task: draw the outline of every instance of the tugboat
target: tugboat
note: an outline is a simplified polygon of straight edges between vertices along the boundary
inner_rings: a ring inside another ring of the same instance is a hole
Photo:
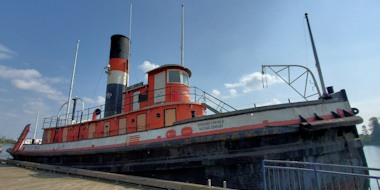
[[[355,125],[362,122],[362,118],[356,115],[358,111],[350,106],[345,90],[334,92],[331,87],[327,93],[323,85],[323,92],[318,100],[274,105],[238,110],[196,87],[190,86],[191,70],[181,65],[164,65],[147,72],[148,76],[147,84],[140,83],[128,86],[130,45],[129,38],[122,35],[113,35],[111,41],[109,66],[107,69],[108,79],[105,105],[76,111],[74,102],[72,118],[59,115],[44,119],[44,123],[42,144],[26,144],[24,140],[30,128],[30,124],[26,126],[15,146],[7,151],[16,159],[25,161],[141,176],[203,184],[210,178],[215,186],[222,186],[223,181],[227,181],[228,187],[242,189],[263,189],[262,163],[262,159],[313,162],[359,166],[367,166],[360,139]],[[215,113],[208,115],[204,114],[207,109]]]

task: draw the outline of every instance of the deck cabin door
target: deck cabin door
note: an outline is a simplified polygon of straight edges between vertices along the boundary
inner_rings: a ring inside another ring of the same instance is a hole
[[[122,118],[120,119],[119,120],[119,129],[118,134],[126,134],[127,132],[127,118]]]
[[[140,109],[140,104],[139,99],[140,91],[137,91],[133,93],[133,110],[137,110]]]
[[[96,124],[95,123],[91,123],[89,127],[88,138],[90,139],[95,137]]]
[[[165,110],[164,116],[165,114],[165,119],[164,124],[165,122],[165,127],[167,126],[171,126],[176,120],[176,110],[174,107],[173,109],[169,109]]]
[[[104,123],[103,137],[105,137],[109,136],[110,128],[110,121]]]
[[[159,73],[154,76],[154,103],[164,102],[165,100],[165,77],[166,79],[165,71],[160,73]]]
[[[68,128],[66,127],[63,129],[62,142],[66,142],[67,140]]]
[[[146,114],[141,114],[137,115],[137,131],[142,131],[146,130]]]
[[[47,142],[50,143],[51,143],[51,138],[52,130],[48,130],[47,133]]]

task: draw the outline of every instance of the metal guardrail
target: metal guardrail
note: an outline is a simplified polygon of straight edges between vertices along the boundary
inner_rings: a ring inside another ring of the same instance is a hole
[[[181,95],[189,96],[190,100],[197,103],[204,103],[221,112],[237,111],[236,109],[219,99],[196,87],[178,86],[170,86],[165,88],[165,94],[160,96],[166,97],[171,100],[175,97]],[[75,111],[75,118],[69,118],[70,121],[66,123],[72,124],[76,124],[81,123],[92,120],[92,116],[94,111],[98,109],[100,110],[100,115],[98,115],[97,119],[104,118],[105,104],[85,109],[82,114],[82,111]],[[62,113],[62,115],[44,118],[43,128],[50,128],[64,126],[66,119],[66,113]],[[138,98],[134,98],[131,96],[126,99],[133,100],[137,100],[137,101],[124,101],[124,99],[117,100],[124,102],[123,107],[129,106],[129,111],[133,111],[133,103],[139,103]],[[148,103],[153,99],[158,97],[153,95],[155,91],[150,91],[147,93],[143,93],[137,96],[144,95],[148,97],[147,101],[147,106],[152,106]],[[189,89],[189,94],[187,94],[186,89]],[[185,88],[185,90],[181,90],[181,88]],[[70,112],[69,115],[73,115]],[[162,90],[161,88],[157,90]],[[73,119],[73,123],[71,122]]]
[[[376,189],[380,190],[380,169],[374,168],[351,166],[343,165],[325,164],[305,162],[286,161],[268,160],[262,160],[263,179],[264,189],[274,190],[281,189],[281,190],[288,189],[294,190],[303,189],[316,189],[320,190],[335,189],[343,190],[353,189],[357,190],[370,189]],[[370,171],[378,172],[379,176],[369,175]]]
[[[194,89],[194,93],[191,95],[193,95],[195,99],[194,101],[198,103],[203,103],[207,104],[212,107],[216,110],[220,111],[221,113],[224,112],[236,111],[236,109],[219,99],[204,91],[196,87],[190,87],[190,89]],[[197,94],[197,89],[200,93]]]

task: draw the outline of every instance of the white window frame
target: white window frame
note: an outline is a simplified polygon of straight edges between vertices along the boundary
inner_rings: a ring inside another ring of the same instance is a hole
[[[173,83],[182,84],[188,86],[190,86],[190,82],[188,73],[185,72],[185,71],[178,69],[168,69],[167,72],[167,83]],[[179,72],[180,76],[180,82],[168,82],[170,81],[169,78],[169,72],[171,71],[175,71]],[[188,84],[185,84],[183,79],[183,75],[186,75],[188,80]]]
[[[187,86],[190,86],[190,83],[189,76],[185,71],[181,70],[181,75],[180,76],[181,80],[181,84],[183,84]],[[183,78],[184,74],[187,78],[187,80],[188,84],[185,84]]]
[[[170,82],[169,78],[170,80],[170,74],[169,76],[170,71],[175,71],[179,72],[182,70],[176,69],[171,69],[167,70],[167,83],[176,83],[181,84],[182,79],[181,78],[181,73],[179,73],[180,75],[179,74],[180,78],[180,82]]]

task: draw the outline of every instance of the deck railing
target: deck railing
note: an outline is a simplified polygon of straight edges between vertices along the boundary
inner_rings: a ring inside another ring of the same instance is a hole
[[[305,162],[286,161],[262,160],[263,178],[264,190],[287,190],[285,189],[294,190],[309,189],[328,190],[332,189],[347,190],[356,189],[354,190],[375,189],[380,189],[380,169],[364,167],[341,165],[329,164],[325,164]]]
[[[191,102],[202,103],[206,104],[216,110],[220,112],[224,112],[235,111],[236,109],[219,99],[196,87],[178,86],[169,86],[164,88],[165,94],[159,95],[154,95],[156,91],[160,90],[162,91],[164,89],[159,89],[145,93],[140,94],[135,96],[144,96],[148,97],[146,101],[147,106],[152,106],[151,100],[155,98],[166,97],[163,99],[169,98],[170,102],[174,99],[179,96],[189,96]],[[104,118],[105,104],[85,109],[84,111],[76,111],[74,118],[69,118],[68,125],[75,124],[91,121],[93,116],[94,111],[98,109],[100,113],[97,117],[97,119]],[[50,128],[64,126],[66,119],[66,114],[62,113],[61,115],[44,118],[43,128]],[[123,101],[122,110],[127,106],[129,107],[129,111],[133,111],[133,104],[141,103],[137,97],[130,96],[126,102],[124,98],[117,101]],[[189,89],[189,93],[186,92],[183,88]],[[70,117],[73,113],[69,113]]]

